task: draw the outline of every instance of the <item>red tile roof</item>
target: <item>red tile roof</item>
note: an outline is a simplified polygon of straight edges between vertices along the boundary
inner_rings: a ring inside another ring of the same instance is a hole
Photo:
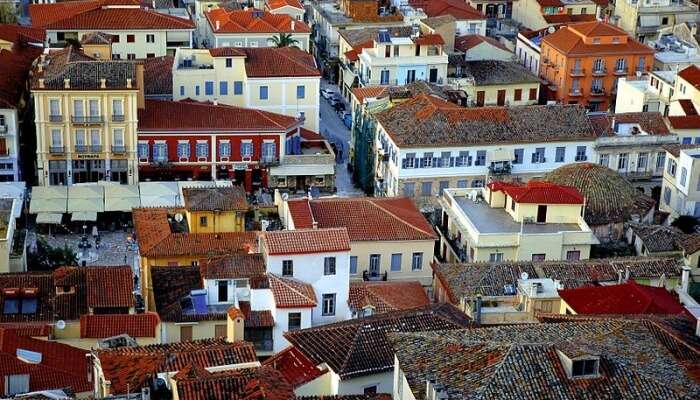
[[[429,1],[412,1],[409,3],[420,3],[420,8],[422,8],[428,17],[435,17],[445,15],[452,15],[458,20],[481,20],[486,18],[483,14],[465,2],[457,0],[433,0]]]
[[[363,103],[365,98],[376,98],[384,95],[389,92],[389,86],[369,86],[367,87],[363,87],[353,88],[352,91],[353,94],[358,101],[358,102]]]
[[[220,371],[210,372],[203,368],[195,365],[191,365],[184,368],[173,377],[176,381],[179,398],[190,400],[254,400],[258,399],[273,400],[287,400],[295,398],[292,386],[284,380],[282,374],[272,368],[266,367],[239,369],[231,369]]]
[[[0,39],[14,43],[20,40],[25,39],[34,42],[43,43],[45,38],[45,30],[36,28],[22,26],[15,24],[0,24]]]
[[[136,30],[140,29],[157,30],[192,30],[195,26],[191,20],[161,13],[138,6],[125,6],[110,7],[109,1],[105,2],[99,1],[78,1],[48,4],[33,4],[28,7],[33,26],[42,27],[48,30],[64,30],[69,29],[92,30]]]
[[[266,273],[265,260],[261,254],[231,254],[220,257],[214,258],[208,258],[200,260],[200,268],[202,279],[241,279],[264,275]]]
[[[618,28],[604,22],[595,21],[576,24],[570,24],[542,38],[542,42],[568,56],[579,55],[605,55],[609,54],[622,55],[632,54],[651,55],[655,52],[653,49],[632,38],[627,38],[626,42],[621,39],[620,43],[600,44],[585,44],[581,35],[600,36],[627,36],[626,32],[623,31]]]
[[[375,313],[379,313],[404,310],[415,308],[428,306],[430,301],[421,283],[417,281],[398,282],[351,282],[350,285],[348,303],[353,311],[360,311],[364,308],[369,306],[373,308]]]
[[[596,21],[596,14],[577,14],[573,15],[565,14],[555,14],[553,15],[543,15],[543,17],[547,23],[552,24],[563,24],[570,23],[581,22]]]
[[[313,222],[317,223],[317,228],[338,228],[343,227],[347,229],[350,241],[385,241],[408,240],[434,240],[436,236],[432,227],[416,207],[412,200],[408,198],[396,197],[398,198],[343,198],[310,200],[306,199],[288,201],[289,209],[296,229],[313,228]]]
[[[118,314],[84,315],[80,317],[80,332],[81,338],[93,338],[100,339],[125,334],[135,338],[139,338],[143,337],[154,338],[159,334],[157,328],[160,322],[158,314],[151,312],[140,314]]]
[[[146,96],[151,95],[172,96],[172,68],[174,57],[172,56],[164,56],[160,57],[151,57],[147,58],[143,61],[144,67],[144,88]]]
[[[273,14],[267,11],[256,10],[252,9],[246,10],[228,10],[224,8],[218,8],[205,13],[210,27],[215,34],[220,33],[247,33],[251,32],[258,33],[310,33],[311,31],[308,25],[301,21],[296,20],[287,14]],[[254,13],[262,13],[260,17],[254,16]],[[216,29],[216,21],[219,21],[219,29]]]
[[[236,211],[243,212],[248,211],[249,207],[245,191],[242,187],[238,186],[222,187],[217,186],[204,188],[200,187],[183,188],[182,193],[185,209],[189,211]]]
[[[250,302],[239,301],[240,312],[244,315],[245,319],[244,324],[246,328],[263,328],[272,327],[275,325],[274,318],[270,310],[250,310]],[[229,308],[229,313],[236,308]]]
[[[44,323],[33,323],[0,323],[0,330],[10,331],[18,336],[29,337],[34,337],[47,336],[51,333],[53,328],[50,324]]]
[[[246,57],[246,52],[239,48],[229,47],[221,47],[209,49],[209,52],[212,57],[230,57],[239,56]]]
[[[465,52],[469,50],[482,43],[486,43],[498,48],[502,50],[510,52],[510,50],[503,45],[496,39],[480,35],[474,34],[468,34],[466,35],[460,36],[455,39],[455,49],[461,51]]]
[[[700,88],[700,68],[696,65],[691,65],[686,68],[678,72],[678,76],[685,80],[690,84],[697,88]]]
[[[245,63],[246,73],[248,77],[285,77],[289,76],[300,77],[313,77],[320,76],[320,72],[317,67],[316,62],[312,55],[302,50],[291,47],[278,48],[274,47],[246,48],[229,48],[223,48],[211,49],[210,54],[214,57],[245,57]]]
[[[678,101],[683,110],[686,116],[687,115],[698,115],[698,113],[691,99],[679,99]]]
[[[624,284],[605,286],[582,287],[574,289],[560,290],[558,295],[578,314],[682,314],[685,310],[676,297],[663,287],[654,287],[638,284],[632,280]]]
[[[327,229],[304,229],[288,230],[267,232],[263,234],[263,238],[265,246],[265,250],[268,255],[303,254],[337,252],[350,251],[350,240],[346,228],[329,228]]]
[[[286,381],[290,383],[295,388],[305,383],[309,382],[326,373],[328,369],[319,369],[314,361],[309,358],[302,352],[295,347],[290,346],[274,355],[263,362],[263,366],[269,366],[280,372]]]
[[[299,0],[268,0],[266,6],[271,10],[275,10],[286,6],[290,6],[299,9],[303,11],[304,9],[303,5],[301,4]]]
[[[414,43],[418,45],[444,45],[445,43],[441,35],[439,34],[428,34],[426,35],[422,35],[414,40]]]
[[[0,50],[0,74],[3,78],[0,81],[0,108],[15,108],[19,107],[26,93],[26,88],[25,83],[28,77],[32,62],[41,54],[41,48],[21,46],[15,45],[12,51],[4,50]]]
[[[122,266],[120,267],[92,267],[85,270],[87,282],[87,304],[89,308],[100,307],[134,307],[133,282],[134,275],[130,266]]]
[[[547,182],[530,181],[525,185],[500,182],[492,182],[487,185],[493,191],[502,191],[511,197],[518,203],[541,204],[583,204],[584,198],[576,188],[567,186],[562,186]]]
[[[182,101],[146,100],[146,108],[138,110],[138,131],[160,131],[164,130],[175,131],[204,131],[208,132],[217,131],[286,131],[301,124],[296,118],[270,112],[249,108],[225,105],[215,105],[211,103],[203,103],[189,100]]]
[[[344,54],[348,59],[348,60],[353,62],[359,60],[359,56],[358,52],[353,49],[344,53]]]
[[[667,117],[670,124],[672,128],[677,129],[696,129],[700,128],[700,115],[688,115],[686,116],[671,116]]]
[[[273,274],[269,274],[269,283],[277,308],[300,308],[313,307],[317,305],[316,296],[313,287],[309,284],[292,278],[282,277]]]

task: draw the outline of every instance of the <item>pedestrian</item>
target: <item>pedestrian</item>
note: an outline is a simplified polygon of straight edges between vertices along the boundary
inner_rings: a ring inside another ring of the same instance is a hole
[[[92,235],[94,239],[97,239],[98,235],[99,235],[97,226],[95,225],[93,225],[92,230]]]

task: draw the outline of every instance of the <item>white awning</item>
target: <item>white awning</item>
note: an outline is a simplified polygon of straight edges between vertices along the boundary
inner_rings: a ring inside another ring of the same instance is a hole
[[[75,198],[70,198],[68,201],[68,213],[79,212],[104,212],[104,199],[102,198],[97,199]]]
[[[73,212],[71,215],[71,220],[74,221],[96,221],[97,217],[97,213],[95,212]]]
[[[104,185],[89,184],[87,185],[76,185],[68,187],[68,202],[67,206],[68,212],[104,212]]]
[[[37,213],[36,223],[41,224],[54,224],[56,225],[61,224],[62,218],[62,214],[60,213]]]
[[[140,202],[142,207],[177,207],[180,205],[179,200],[179,190],[177,182],[141,182],[139,184]]]
[[[137,208],[141,206],[139,190],[138,186],[134,185],[105,185],[104,204],[104,211],[114,211],[131,212],[133,208]]]
[[[270,175],[277,176],[310,176],[333,175],[335,174],[335,164],[313,164],[311,165],[283,165],[270,168]]]
[[[660,16],[656,15],[643,15],[639,17],[640,19],[640,25],[643,27],[652,27],[659,26],[660,24]]]
[[[68,188],[65,186],[37,186],[32,189],[32,195],[30,205],[30,213],[37,214],[42,212],[49,213],[65,213],[67,209]]]
[[[512,161],[514,157],[514,154],[510,151],[502,149],[498,149],[489,152],[489,162],[508,161]]]

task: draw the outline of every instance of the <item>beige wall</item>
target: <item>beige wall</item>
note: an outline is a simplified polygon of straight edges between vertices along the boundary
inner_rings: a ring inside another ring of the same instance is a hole
[[[181,323],[165,322],[161,324],[161,336],[163,343],[181,342],[181,326],[192,326],[192,340],[215,338],[215,326],[220,325],[226,327],[227,322],[225,319],[220,321],[204,321],[189,323]]]
[[[380,254],[380,274],[387,272],[387,280],[418,280],[425,286],[431,285],[432,279],[432,270],[430,265],[433,260],[434,246],[434,241],[393,241],[359,242],[355,241],[351,243],[351,256],[357,256],[358,262],[357,275],[350,274],[351,279],[362,279],[363,270],[369,270],[369,259],[371,254]],[[412,271],[412,254],[415,252],[423,252],[423,264],[420,270]],[[401,253],[402,255],[401,271],[391,271],[391,262],[392,254]]]
[[[244,223],[244,212],[223,212],[217,213],[213,211],[198,211],[196,212],[187,212],[187,220],[190,233],[210,233],[233,232],[242,232],[245,230]],[[206,217],[206,225],[202,225],[201,217]]]

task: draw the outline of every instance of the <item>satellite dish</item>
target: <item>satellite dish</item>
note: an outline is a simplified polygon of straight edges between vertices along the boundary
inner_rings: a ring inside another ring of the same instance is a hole
[[[58,320],[55,325],[56,328],[60,330],[61,330],[65,329],[66,325],[66,322],[63,320]]]
[[[555,32],[556,28],[554,26],[550,26],[547,30],[550,34]]]
[[[183,215],[180,213],[176,213],[175,216],[175,220],[179,223],[183,221]]]
[[[288,193],[282,193],[281,197],[283,201],[287,201],[289,197]]]
[[[526,280],[530,277],[529,276],[527,272],[522,272],[521,275],[520,274],[522,280]]]

